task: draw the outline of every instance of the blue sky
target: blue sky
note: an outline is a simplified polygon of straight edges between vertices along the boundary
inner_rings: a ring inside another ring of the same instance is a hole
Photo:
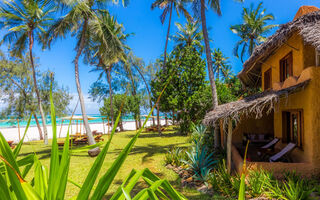
[[[124,8],[119,5],[109,5],[108,9],[116,17],[119,22],[123,24],[127,33],[134,33],[135,35],[129,38],[128,43],[136,56],[143,58],[146,63],[152,62],[163,53],[167,28],[167,21],[163,26],[160,22],[159,17],[161,13],[160,9],[150,10],[151,1],[141,0],[134,1],[132,0],[128,7]],[[242,64],[239,59],[235,58],[232,54],[233,47],[239,38],[230,31],[230,26],[241,23],[241,13],[243,7],[249,7],[252,2],[255,6],[261,1],[251,0],[246,0],[243,4],[232,0],[221,0],[222,14],[221,18],[211,11],[207,11],[207,25],[210,29],[209,35],[212,40],[211,48],[220,48],[225,55],[230,58],[230,62],[234,72],[238,72],[242,69]],[[55,72],[55,78],[60,84],[69,88],[71,93],[77,95],[74,76],[74,67],[72,62],[75,56],[75,42],[74,38],[68,38],[59,40],[52,46],[51,50],[42,51],[39,47],[35,46],[35,55],[39,58],[40,70],[45,70],[49,69]],[[320,1],[310,0],[265,0],[262,5],[267,9],[267,13],[272,13],[275,17],[274,24],[280,24],[288,22],[292,20],[299,7],[303,5],[312,5],[320,7]],[[98,113],[99,104],[88,99],[88,92],[90,85],[97,79],[98,73],[88,72],[93,68],[80,62],[80,78],[82,89],[86,99],[87,112],[90,114]],[[179,19],[174,13],[173,18],[173,22],[178,22],[182,23],[186,20],[181,16]],[[172,25],[171,33],[172,35],[177,29]],[[173,44],[169,43],[168,51],[171,51]],[[76,103],[73,100],[71,107]]]

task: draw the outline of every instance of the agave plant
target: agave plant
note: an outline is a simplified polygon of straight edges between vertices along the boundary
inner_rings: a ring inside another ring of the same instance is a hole
[[[218,162],[218,161],[213,159],[213,153],[208,154],[208,152],[206,146],[204,146],[199,142],[195,140],[194,143],[195,145],[191,148],[189,152],[186,152],[187,154],[188,159],[183,161],[188,167],[188,169],[191,169],[195,174],[196,178],[205,181],[206,178],[208,174],[212,168],[214,164]]]
[[[30,123],[31,117],[30,118],[26,130],[22,139],[14,150],[12,151],[2,134],[0,132],[0,158],[3,162],[0,163],[0,189],[1,199],[29,199],[36,200],[45,199],[49,200],[64,199],[66,188],[70,163],[69,136],[69,130],[63,147],[62,153],[59,153],[57,141],[55,111],[51,93],[50,91],[51,114],[53,133],[52,145],[50,163],[50,168],[48,169],[40,162],[36,155],[30,155],[19,160],[17,158],[21,148],[28,127]],[[141,129],[139,129],[135,135],[121,152],[112,165],[102,176],[98,181],[97,187],[94,185],[97,179],[110,145],[120,118],[121,113],[119,113],[109,139],[94,162],[82,186],[72,181],[69,181],[80,188],[79,193],[71,199],[92,199],[97,200],[102,199],[107,192],[119,170],[129,154],[145,125],[152,112],[153,107]],[[163,199],[186,199],[183,195],[178,192],[165,180],[160,179],[147,169],[140,171],[132,171],[129,176],[114,194],[111,199],[158,199],[159,196]],[[142,190],[134,197],[129,196],[131,191],[141,177],[149,187]],[[31,182],[26,182],[25,177],[34,165],[34,174]],[[19,170],[24,167],[23,171]]]
[[[193,124],[192,127],[192,133],[191,138],[194,142],[195,140],[202,143],[202,140],[207,130],[207,127],[201,124],[197,125]]]

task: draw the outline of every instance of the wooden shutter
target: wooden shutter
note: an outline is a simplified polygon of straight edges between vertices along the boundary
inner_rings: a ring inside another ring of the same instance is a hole
[[[272,77],[271,68],[269,69],[268,70],[264,72],[264,90],[270,89],[271,87],[272,81]]]

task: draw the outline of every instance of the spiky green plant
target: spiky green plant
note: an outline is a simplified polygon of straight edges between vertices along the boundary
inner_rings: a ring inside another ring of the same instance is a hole
[[[26,132],[14,151],[12,151],[2,134],[0,132],[0,159],[4,162],[0,164],[3,166],[0,175],[0,193],[3,199],[30,199],[35,200],[46,199],[48,200],[65,199],[65,194],[70,163],[69,136],[68,130],[63,149],[60,155],[57,142],[55,111],[51,91],[50,95],[51,111],[53,134],[50,164],[49,170],[40,162],[36,155],[32,156],[28,156],[20,160],[16,160],[21,148]],[[83,187],[77,183],[71,182],[80,188],[79,193],[71,199],[93,199],[95,200],[102,199],[108,190],[121,167],[134,145],[152,112],[152,109],[142,127],[130,141],[122,151],[109,169],[103,175],[99,180],[95,190],[94,185],[101,169],[113,137],[121,115],[120,111],[117,118],[109,140],[103,148],[92,166],[84,182]],[[178,192],[165,180],[160,179],[147,169],[140,171],[133,170],[125,181],[113,195],[111,199],[158,199],[157,195],[163,199],[186,199],[183,195]],[[130,193],[140,178],[141,178],[150,186],[140,191],[135,197],[131,198]],[[24,178],[34,164],[34,173],[32,181],[29,183]],[[19,171],[21,166],[25,166],[23,172]],[[28,124],[29,125],[31,117]]]

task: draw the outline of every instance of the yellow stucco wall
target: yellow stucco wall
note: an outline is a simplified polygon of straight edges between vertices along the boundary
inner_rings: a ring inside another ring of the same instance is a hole
[[[312,46],[305,44],[299,34],[295,33],[289,38],[287,42],[274,52],[274,54],[272,55],[261,64],[262,80],[262,89],[264,89],[264,72],[271,68],[272,72],[272,82],[271,86],[276,82],[280,82],[280,60],[291,52],[292,52],[293,62],[293,76],[299,76],[304,69],[310,66],[315,66],[315,50]]]

